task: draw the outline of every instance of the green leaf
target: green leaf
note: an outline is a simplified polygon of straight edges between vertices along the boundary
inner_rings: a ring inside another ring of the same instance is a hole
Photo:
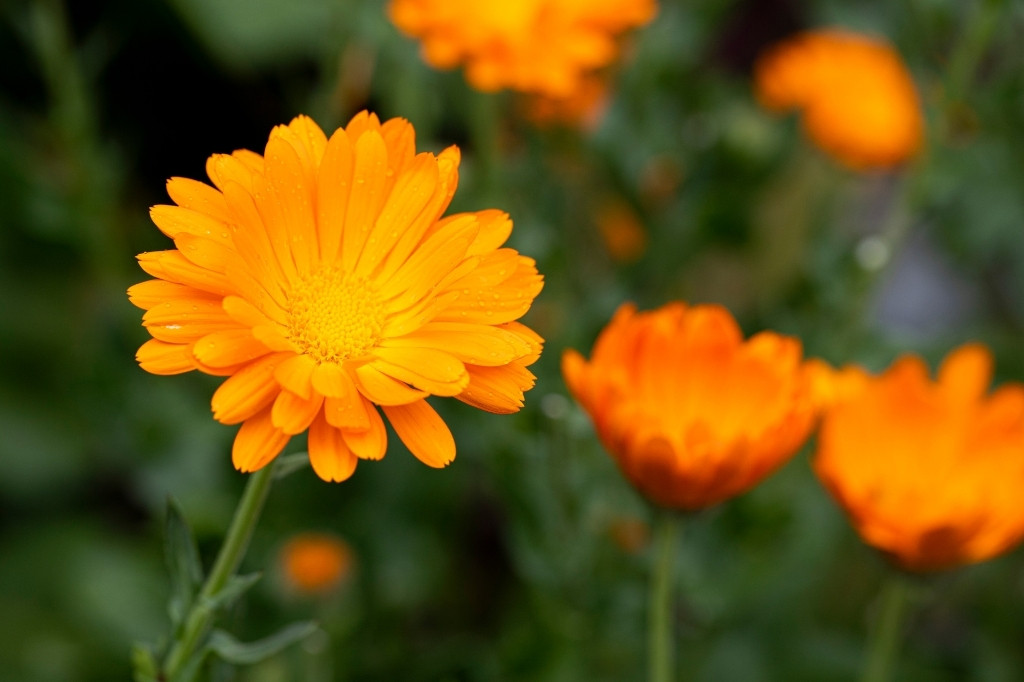
[[[307,637],[317,630],[318,626],[315,622],[306,621],[292,624],[272,635],[262,639],[247,643],[241,642],[228,633],[222,630],[215,630],[211,635],[207,647],[225,661],[238,665],[250,665],[266,659],[287,647]]]
[[[172,589],[168,609],[175,632],[182,625],[204,578],[193,534],[180,509],[179,504],[172,498],[168,498],[165,534],[165,545],[166,559],[170,574]]]
[[[286,477],[299,470],[309,466],[309,458],[307,452],[300,452],[278,458],[275,466],[274,479],[279,480]]]
[[[137,642],[132,646],[131,655],[131,659],[134,682],[156,682],[158,669],[153,650],[151,646],[143,643]]]
[[[211,611],[215,611],[228,608],[243,594],[247,591],[257,582],[261,579],[263,573],[257,572],[241,576],[232,576],[227,582],[223,588],[209,599],[204,601],[203,606]]]

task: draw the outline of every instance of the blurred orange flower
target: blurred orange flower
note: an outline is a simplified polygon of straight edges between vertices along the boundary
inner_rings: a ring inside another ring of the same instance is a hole
[[[517,412],[535,377],[527,368],[540,354],[541,338],[518,321],[543,286],[533,260],[502,246],[513,228],[508,216],[496,209],[441,217],[457,189],[459,149],[416,155],[413,126],[399,118],[383,123],[365,111],[329,138],[306,116],[272,130],[264,156],[245,150],[210,157],[206,169],[215,187],[190,179],[172,178],[166,186],[176,205],[153,206],[151,218],[178,248],[139,255],[140,265],[155,278],[129,288],[131,302],[146,310],[142,323],[153,336],[136,354],[143,369],[161,375],[194,370],[227,377],[212,397],[213,417],[224,424],[242,423],[231,454],[236,468],[250,473],[275,459],[292,436],[308,431],[308,450],[314,471],[325,480],[341,481],[352,475],[358,459],[380,459],[386,452],[386,433],[378,405],[411,452],[429,466],[443,467],[455,457],[455,443],[445,423],[424,398],[449,395],[495,414]]]
[[[614,261],[622,263],[634,263],[642,257],[647,247],[648,241],[647,231],[634,210],[622,200],[605,202],[596,213],[596,222],[606,250]]]
[[[284,575],[288,582],[300,591],[307,593],[318,593],[327,592],[338,586],[351,572],[353,560],[349,545],[333,535],[316,533],[304,533],[291,538],[281,550],[280,559]]]
[[[496,0],[390,0],[389,14],[394,24],[407,35],[422,40],[424,59],[435,68],[449,69],[463,63],[471,86],[483,91],[495,91],[506,88],[557,98],[566,97],[578,89],[585,75],[610,64],[618,54],[616,39],[619,34],[649,22],[657,12],[656,0],[517,0],[513,2]]]
[[[638,313],[633,305],[623,305],[597,340],[590,362],[572,349],[563,354],[562,370],[570,390],[592,418],[598,435],[627,478],[648,498],[666,507],[693,510],[709,506],[750,489],[791,457],[806,440],[816,414],[812,392],[812,379],[801,360],[801,344],[795,339],[764,331],[746,341],[730,313],[720,306],[671,303],[655,311]]]
[[[803,110],[803,125],[810,138],[821,148],[854,169],[894,166],[915,155],[922,143],[923,123],[920,102],[913,82],[899,54],[887,43],[881,40],[841,30],[820,30],[799,34],[771,48],[759,58],[755,68],[757,97],[767,109],[782,111],[796,108]]]
[[[865,375],[860,390],[849,392],[824,413],[814,465],[817,475],[847,513],[864,541],[890,555],[901,567],[916,571],[934,570],[985,560],[1008,550],[1024,537],[1024,384],[1005,385],[987,396],[992,373],[992,357],[986,348],[968,344],[952,352],[941,365],[936,382],[929,379],[927,367],[917,356],[902,357],[878,378]]]
[[[564,97],[554,97],[543,95],[533,95],[527,98],[525,104],[525,116],[539,126],[551,126],[560,125],[592,131],[598,127],[607,108],[609,96],[608,83],[605,79],[595,76],[582,78],[578,87]]]

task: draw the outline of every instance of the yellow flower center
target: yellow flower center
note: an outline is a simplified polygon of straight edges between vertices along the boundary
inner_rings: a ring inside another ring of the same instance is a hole
[[[367,281],[336,268],[330,268],[315,272],[294,286],[288,296],[288,318],[289,338],[302,352],[320,363],[337,362],[364,355],[379,341],[385,319],[385,309],[373,289]]]

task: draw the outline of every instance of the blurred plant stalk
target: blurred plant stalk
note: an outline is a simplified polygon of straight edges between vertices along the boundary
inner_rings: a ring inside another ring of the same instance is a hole
[[[882,589],[877,617],[869,640],[868,653],[861,682],[889,682],[894,679],[894,672],[902,636],[902,631],[908,604],[909,585],[905,576],[894,574],[888,578]]]
[[[680,532],[681,522],[678,513],[667,509],[659,509],[655,527],[654,558],[650,587],[648,627],[649,682],[670,682],[674,679],[675,660],[673,616],[675,560],[677,545],[677,536]]]

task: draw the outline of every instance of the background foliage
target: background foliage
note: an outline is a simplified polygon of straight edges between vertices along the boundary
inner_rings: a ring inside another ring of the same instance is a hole
[[[376,0],[7,1],[0,10],[0,499],[0,678],[12,682],[128,679],[128,644],[165,633],[168,589],[160,548],[165,498],[175,496],[198,533],[202,556],[211,559],[243,485],[228,456],[233,430],[213,423],[207,404],[217,380],[195,374],[161,379],[138,370],[132,354],[146,336],[123,290],[143,277],[132,256],[168,245],[146,215],[170,175],[201,178],[208,154],[262,146],[271,127],[305,111],[330,130],[364,107],[414,122],[421,149],[460,144],[465,163],[453,210],[503,207],[517,222],[511,244],[537,259],[548,284],[527,321],[548,340],[537,383],[520,415],[501,419],[458,404],[439,404],[458,441],[459,459],[443,473],[419,465],[395,439],[384,462],[363,464],[349,483],[328,486],[306,470],[275,486],[244,569],[268,572],[226,625],[243,639],[257,638],[294,619],[319,618],[325,632],[253,669],[222,675],[236,680],[630,680],[643,676],[648,511],[595,442],[586,419],[567,399],[557,366],[563,347],[589,349],[595,334],[624,299],[652,308],[672,298],[728,304],[748,332],[768,327],[802,337],[809,355],[880,368],[908,349],[935,360],[957,343],[976,338],[994,347],[1000,379],[1024,380],[1024,151],[1024,6],[1020,2],[777,0],[664,0],[657,21],[631,39],[607,112],[594,129],[537,128],[514,97],[473,93],[457,73],[434,73],[419,60],[416,45],[396,33]],[[687,680],[849,680],[855,675],[884,564],[860,543],[810,473],[806,451],[754,492],[688,520],[679,565],[681,662]],[[919,85],[930,129],[926,154],[905,173],[858,175],[842,169],[805,143],[794,120],[772,118],[756,107],[749,69],[758,50],[797,29],[837,24],[887,36],[901,49]],[[1020,550],[993,562],[922,581],[899,680],[1024,680],[1024,554]],[[278,550],[292,534],[310,529],[334,532],[352,544],[359,565],[343,590],[308,599],[287,588],[276,566]],[[629,208],[648,232],[649,248],[635,264],[618,263],[603,246],[596,223],[611,201]]]

